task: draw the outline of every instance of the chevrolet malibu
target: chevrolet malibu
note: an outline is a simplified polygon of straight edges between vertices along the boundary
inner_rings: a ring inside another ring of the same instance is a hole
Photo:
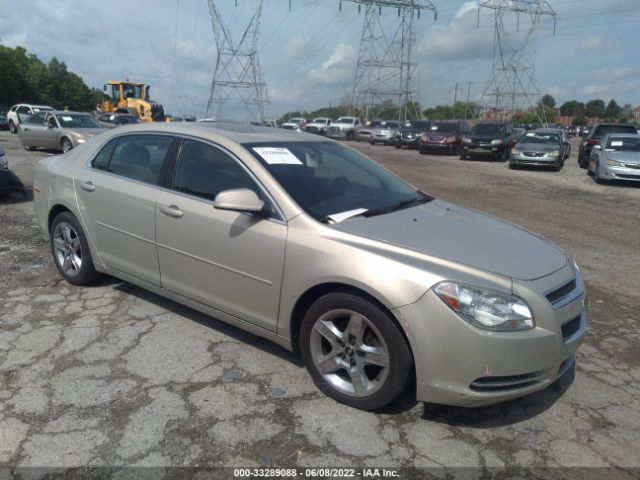
[[[65,155],[45,158],[38,164],[33,182],[37,219],[50,242],[52,255],[60,275],[73,285],[87,285],[105,273],[137,285],[300,352],[317,387],[335,400],[362,409],[377,409],[395,400],[414,381],[419,401],[464,406],[480,406],[507,400],[547,387],[571,368],[586,327],[584,284],[576,264],[560,248],[527,231],[478,212],[462,208],[423,193],[351,148],[310,134],[243,125],[143,124],[122,127],[97,136]]]

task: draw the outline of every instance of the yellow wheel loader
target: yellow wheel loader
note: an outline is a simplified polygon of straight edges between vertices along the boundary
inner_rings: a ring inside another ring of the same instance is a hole
[[[163,122],[167,121],[162,104],[151,101],[149,97],[149,86],[145,87],[144,83],[124,81],[111,81],[104,85],[104,90],[105,94],[108,98],[104,100],[101,107],[103,112],[108,113],[127,113],[137,115],[142,122]]]

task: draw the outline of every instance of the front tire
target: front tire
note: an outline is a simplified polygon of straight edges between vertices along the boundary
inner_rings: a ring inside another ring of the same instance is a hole
[[[73,146],[71,142],[68,138],[63,138],[61,141],[61,149],[63,154],[69,153],[73,148]]]
[[[52,223],[50,231],[50,246],[57,269],[66,281],[74,285],[88,285],[100,278],[100,274],[95,270],[90,250],[83,230],[75,216],[68,212],[62,212],[56,216]]]
[[[17,128],[12,119],[11,121],[10,119],[9,123],[9,127],[10,133],[15,134],[17,133]]]
[[[396,400],[406,389],[412,377],[413,361],[409,348],[398,326],[388,314],[371,301],[353,294],[337,292],[325,295],[314,302],[304,316],[299,337],[302,356],[315,385],[328,396],[340,402],[362,410],[372,410],[380,408]]]

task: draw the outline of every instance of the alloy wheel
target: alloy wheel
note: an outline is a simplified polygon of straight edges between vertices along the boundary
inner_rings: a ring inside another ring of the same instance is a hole
[[[310,353],[315,367],[326,382],[339,392],[354,397],[363,397],[371,395],[378,391],[384,384],[389,372],[389,350],[383,337],[379,331],[367,317],[355,311],[347,309],[338,309],[328,311],[318,318],[312,328],[310,342]]]
[[[66,222],[61,222],[54,228],[53,237],[54,255],[57,263],[61,270],[67,275],[72,277],[78,275],[82,266],[82,249],[80,239],[73,226]]]

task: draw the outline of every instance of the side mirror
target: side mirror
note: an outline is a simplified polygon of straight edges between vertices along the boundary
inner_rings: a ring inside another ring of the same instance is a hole
[[[214,208],[218,209],[249,213],[254,213],[258,214],[265,211],[265,204],[257,195],[254,191],[244,188],[239,189],[224,190],[216,195],[214,202]]]
[[[602,146],[600,145],[594,145],[593,148],[593,150],[602,150]]]

